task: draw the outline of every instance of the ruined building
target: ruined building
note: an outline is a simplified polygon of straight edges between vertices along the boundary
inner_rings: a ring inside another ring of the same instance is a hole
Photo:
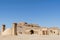
[[[29,24],[25,22],[20,22],[22,23],[13,23],[12,28],[10,28],[6,29],[4,24],[3,26],[2,24],[1,35],[21,35],[19,34],[31,35],[35,34],[38,35],[60,35],[60,29],[55,27],[50,28],[44,27],[42,27],[36,24]]]

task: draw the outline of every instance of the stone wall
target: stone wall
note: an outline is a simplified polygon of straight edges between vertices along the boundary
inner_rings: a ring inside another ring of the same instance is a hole
[[[16,24],[18,23],[13,23],[12,28],[10,29],[6,29],[5,31],[5,26],[3,24],[2,28],[2,32],[4,32],[2,34],[6,35],[4,34],[8,35],[6,34],[11,35],[16,35],[23,34],[30,35],[34,34],[41,35],[60,35],[60,29],[53,27],[55,28],[52,28],[42,27],[36,24],[29,24],[25,22],[21,22],[21,23]]]

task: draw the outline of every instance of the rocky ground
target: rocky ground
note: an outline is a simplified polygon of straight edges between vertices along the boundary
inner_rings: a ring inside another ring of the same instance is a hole
[[[0,40],[60,40],[60,35],[43,35],[45,36],[41,35],[20,35],[16,36],[0,36]]]

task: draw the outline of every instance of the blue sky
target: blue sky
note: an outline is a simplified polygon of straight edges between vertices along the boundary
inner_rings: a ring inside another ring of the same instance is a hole
[[[60,27],[60,1],[58,0],[0,0],[0,28],[2,24],[6,24],[7,27],[11,27],[12,25],[12,23],[17,22],[18,23],[22,21],[24,22],[33,23],[40,24],[38,25],[50,27],[55,26]]]

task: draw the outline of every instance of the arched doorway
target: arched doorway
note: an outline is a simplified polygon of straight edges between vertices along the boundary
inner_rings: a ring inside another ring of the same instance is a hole
[[[45,31],[42,31],[43,35],[45,35]]]
[[[48,31],[42,31],[43,35],[48,35]]]
[[[30,34],[34,34],[34,31],[32,30],[30,30]]]

